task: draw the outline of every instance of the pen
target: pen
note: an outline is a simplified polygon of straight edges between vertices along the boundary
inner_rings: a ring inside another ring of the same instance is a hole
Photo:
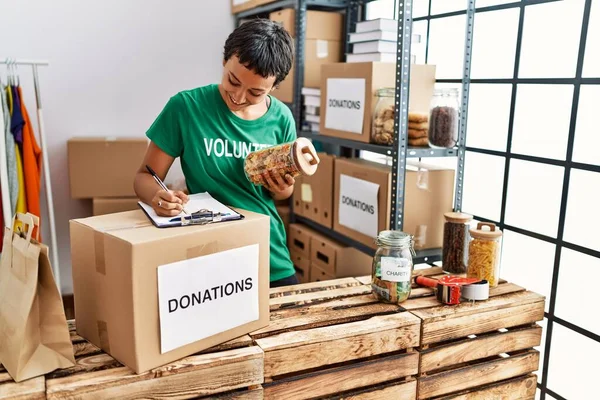
[[[148,165],[146,165],[146,168],[151,175],[152,175],[154,179],[162,189],[170,193],[170,191],[158,176],[152,168]],[[182,205],[182,209],[185,214],[189,214],[188,213]]]

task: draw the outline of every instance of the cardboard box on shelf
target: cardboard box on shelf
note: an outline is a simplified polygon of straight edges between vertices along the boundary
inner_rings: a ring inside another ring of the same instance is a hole
[[[325,271],[321,268],[315,263],[310,263],[310,282],[315,282],[331,280],[336,278],[336,277]]]
[[[306,39],[317,39],[341,42],[343,31],[343,14],[336,12],[316,11],[310,10],[306,12]],[[294,8],[285,9],[273,12],[269,16],[270,20],[280,23],[290,34],[294,39],[296,36],[296,14]]]
[[[376,92],[382,88],[395,88],[396,64],[380,62],[363,62],[361,63],[339,63],[323,64],[321,71],[321,79],[320,134],[364,142],[371,142],[372,117],[377,101]],[[411,69],[411,75],[409,93],[409,109],[413,111],[428,112],[435,83],[435,66],[412,64]]]
[[[380,231],[388,229],[390,220],[391,184],[391,167],[365,160],[335,159],[334,230],[375,249],[374,240]],[[454,186],[454,170],[415,162],[408,162],[406,171],[403,231],[415,235],[415,249],[438,248],[442,246],[443,236],[444,213],[452,210]]]
[[[279,215],[282,219],[285,229],[286,233],[289,232],[290,211],[290,209],[289,205],[287,206],[276,206],[277,211]]]
[[[342,60],[342,42],[338,41],[315,39],[307,39],[305,43],[304,83],[303,87],[320,87],[321,83],[321,67],[326,64],[338,62]],[[278,88],[271,93],[281,101],[288,103],[293,103],[295,69],[292,65],[292,69],[284,81],[280,83]]]
[[[269,217],[240,209],[245,218],[239,221],[168,229],[159,229],[153,226],[141,210],[70,220],[70,232],[77,333],[138,373],[163,365],[264,327],[269,321]]]
[[[135,210],[139,208],[138,201],[139,201],[137,197],[121,197],[117,198],[93,198],[93,216],[109,214]]]
[[[312,176],[304,176],[299,184],[300,188],[299,192],[301,205],[301,215],[314,221],[330,229],[333,227],[333,208],[334,156],[323,153],[318,153],[320,160],[319,166],[316,173]],[[294,205],[297,199],[295,196]]]
[[[134,177],[143,161],[149,141],[145,138],[80,137],[68,139],[67,143],[70,189],[71,197],[75,199],[103,197],[131,197],[136,195],[133,188]]]
[[[292,251],[290,254],[294,267],[296,271],[296,275],[300,283],[306,283],[310,282],[310,263],[309,259],[300,254]]]
[[[270,3],[276,0],[231,0],[231,4],[232,14],[236,14],[256,7]]]
[[[294,223],[289,225],[288,247],[290,252],[294,252],[301,255],[307,259],[310,259],[310,241],[311,237],[317,234],[314,230],[302,224]]]
[[[304,178],[303,174],[295,178],[294,190],[292,196],[292,209],[294,213],[299,216],[304,216],[304,206],[302,200],[302,185]]]
[[[310,249],[311,253],[310,261],[326,273],[336,278],[352,277],[368,275],[372,274],[372,257],[352,247],[346,246],[330,238],[320,235],[313,235],[311,239]]]

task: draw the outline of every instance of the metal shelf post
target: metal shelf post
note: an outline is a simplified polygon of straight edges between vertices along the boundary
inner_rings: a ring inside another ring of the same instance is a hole
[[[472,47],[474,26],[475,10],[475,0],[468,0],[466,16],[465,42],[463,66],[461,104],[460,117],[460,127],[458,147],[457,175],[456,180],[454,207],[455,211],[461,211],[462,207],[465,160],[468,110],[470,82],[470,76],[472,53]]]
[[[295,5],[296,43],[295,56],[294,60],[295,66],[294,77],[293,100],[292,110],[296,123],[297,131],[301,131],[302,121],[302,97],[301,93],[304,82],[305,43],[306,39],[306,29],[307,7],[306,0],[297,0]]]
[[[405,180],[407,151],[407,139],[409,95],[410,65],[411,61],[412,15],[412,0],[407,0],[399,4],[398,11],[398,43],[397,50],[395,96],[394,133],[394,141],[392,147],[392,184],[390,230],[402,230],[403,225]]]

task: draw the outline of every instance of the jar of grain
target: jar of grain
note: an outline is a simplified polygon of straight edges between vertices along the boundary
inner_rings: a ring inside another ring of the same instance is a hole
[[[382,302],[391,303],[400,303],[408,299],[411,291],[411,285],[413,269],[414,268],[413,261],[414,249],[412,236],[404,232],[388,230],[380,232],[377,238],[377,242],[378,248],[373,259],[372,272],[372,287],[375,297]]]
[[[264,176],[265,173],[278,174],[285,180],[285,175],[289,174],[294,178],[302,174],[303,175],[312,176],[316,171],[320,160],[314,147],[310,141],[306,138],[299,138],[294,141],[261,149],[248,154],[245,160],[244,167],[245,174],[249,181],[257,185],[265,185]]]
[[[452,148],[458,144],[459,110],[458,89],[436,89],[431,102],[430,111],[428,133],[429,145],[433,148]]]
[[[470,215],[458,212],[449,212],[444,214],[445,220],[443,238],[442,261],[442,268],[444,272],[454,274],[463,274],[467,272],[468,251],[469,243],[469,224],[473,217]]]
[[[467,277],[488,281],[491,288],[498,285],[500,269],[502,237],[502,232],[492,223],[485,223],[479,222],[476,229],[470,229],[470,234],[469,253],[468,258]]]

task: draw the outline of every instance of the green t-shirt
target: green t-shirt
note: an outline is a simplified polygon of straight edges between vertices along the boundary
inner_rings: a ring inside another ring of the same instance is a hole
[[[256,186],[249,182],[244,173],[244,160],[249,152],[266,147],[295,140],[296,136],[295,124],[290,109],[280,101],[270,96],[270,105],[267,112],[261,117],[255,120],[244,120],[230,111],[219,93],[218,85],[215,84],[180,92],[171,98],[147,132],[147,137],[166,153],[173,157],[180,157],[182,169],[185,176],[188,189],[190,193],[208,192],[216,199],[225,204],[270,216],[270,281],[291,277],[294,271],[287,246],[284,226],[269,192],[261,186]]]

